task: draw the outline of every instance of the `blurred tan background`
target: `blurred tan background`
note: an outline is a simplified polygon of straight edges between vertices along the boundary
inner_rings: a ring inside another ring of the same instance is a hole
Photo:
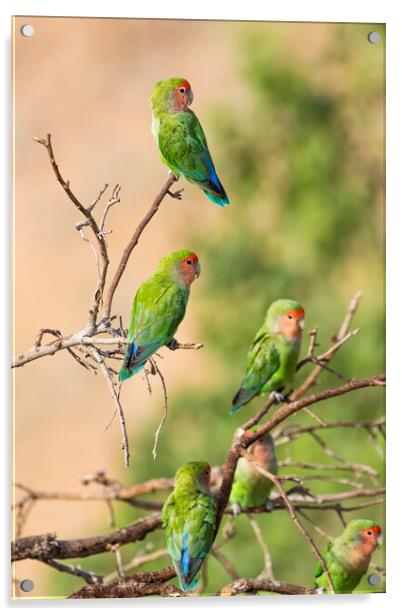
[[[209,112],[223,103],[235,110],[247,109],[247,82],[241,79],[235,59],[239,33],[264,28],[264,24],[30,17],[15,19],[14,60],[15,110],[15,353],[31,347],[41,327],[59,328],[64,335],[83,328],[96,284],[96,272],[93,254],[74,228],[81,218],[54,178],[45,149],[31,139],[51,133],[55,154],[63,176],[71,182],[71,188],[84,204],[91,202],[104,183],[121,184],[121,203],[113,207],[106,227],[114,232],[107,238],[111,261],[109,273],[113,273],[126,243],[167,176],[168,170],[161,162],[150,130],[149,96],[156,81],[172,76],[183,76],[190,81],[194,94],[193,108],[203,125],[216,166],[231,200],[231,207],[224,211],[210,203],[198,189],[185,182],[178,183],[185,188],[183,202],[166,199],[135,250],[116,293],[112,313],[125,315],[126,327],[133,297],[138,285],[152,273],[160,256],[179,248],[190,248],[199,254],[202,265],[203,241],[188,246],[188,237],[196,237],[201,227],[206,235],[224,228],[225,218],[242,203],[221,172],[229,162],[223,159],[222,139],[216,140]],[[78,490],[81,474],[103,468],[123,482],[135,479],[137,465],[152,464],[152,457],[136,459],[136,441],[144,432],[153,433],[163,409],[161,386],[155,381],[152,399],[140,377],[130,380],[122,395],[130,435],[133,468],[129,476],[123,468],[118,421],[105,431],[114,409],[104,380],[83,370],[65,351],[31,363],[15,371],[15,481],[37,489]],[[38,503],[27,521],[24,535],[55,531],[64,538],[88,534],[104,514],[104,504]],[[313,82],[315,60],[321,57],[338,25],[318,24],[270,24],[271,30],[292,60],[307,67]],[[182,384],[199,386],[219,380],[219,361],[208,346],[201,352],[163,352],[162,366],[171,399]],[[199,280],[194,284],[186,317],[177,335],[182,342],[202,342],[197,324],[198,308],[208,272],[204,270]],[[44,565],[25,561],[16,567],[16,577],[34,579],[36,597],[51,592]],[[356,289],[362,271],[356,268],[342,290],[345,298]],[[344,76],[333,69],[328,74],[332,90],[340,90]],[[25,22],[33,25],[36,33],[30,38],[21,37],[19,29]],[[381,139],[378,129],[368,124],[366,136]],[[98,216],[104,205],[98,204]]]

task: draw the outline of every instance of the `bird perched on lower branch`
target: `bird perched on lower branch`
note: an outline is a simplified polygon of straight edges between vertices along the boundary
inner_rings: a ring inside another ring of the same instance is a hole
[[[372,520],[358,519],[350,522],[339,537],[329,544],[324,552],[323,557],[330,575],[336,593],[350,593],[357,587],[363,575],[367,572],[372,554],[381,542],[381,527]],[[315,579],[315,587],[325,591],[329,590],[328,580],[322,566],[318,563]]]
[[[271,304],[267,311],[264,323],[256,335],[248,353],[246,369],[240,388],[234,397],[232,402],[231,415],[237,412],[256,396],[272,392],[278,400],[284,399],[280,393],[284,388],[293,379],[296,369],[300,351],[305,312],[302,306],[298,302],[288,299],[278,299]]]
[[[199,276],[201,270],[197,255],[189,250],[179,250],[169,254],[161,259],[154,274],[140,286],[135,296],[132,308],[131,320],[127,336],[128,340],[122,367],[119,374],[120,381],[124,381],[141,370],[147,361],[160,347],[174,343],[174,335],[185,314],[192,282]]]
[[[200,570],[204,560],[211,548],[215,537],[217,509],[215,500],[210,491],[210,464],[198,461],[190,462],[178,469],[176,473],[174,490],[165,503],[162,512],[163,527],[165,531],[168,552],[171,558],[183,591],[188,591],[193,589],[199,584]]]
[[[235,515],[239,514],[241,510],[251,507],[258,507],[266,505],[269,510],[269,497],[273,484],[271,480],[263,476],[253,464],[247,459],[242,457],[238,460],[237,464],[229,500]],[[253,443],[248,450],[251,457],[256,463],[274,475],[277,471],[277,462],[274,442],[270,434],[268,434]],[[245,434],[250,435],[252,431],[246,431]]]
[[[152,131],[157,143],[162,160],[172,171],[177,176],[183,176],[190,182],[199,186],[210,200],[219,206],[223,207],[229,203],[227,195],[217,175],[208,147],[205,135],[197,117],[189,108],[193,100],[193,93],[189,82],[182,78],[170,78],[157,83],[152,93],[150,102],[153,117],[152,126]]]

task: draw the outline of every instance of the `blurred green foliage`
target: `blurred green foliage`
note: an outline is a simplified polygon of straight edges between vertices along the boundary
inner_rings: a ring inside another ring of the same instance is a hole
[[[244,24],[241,30],[232,24],[234,56],[239,67],[239,92],[228,92],[227,104],[211,111],[209,126],[218,145],[217,166],[232,203],[222,214],[225,223],[205,237],[201,226],[197,237],[187,238],[185,243],[202,246],[203,290],[201,305],[191,307],[199,323],[200,338],[214,357],[210,379],[198,388],[183,386],[180,394],[170,398],[170,414],[159,445],[159,456],[155,464],[136,465],[134,483],[153,477],[173,475],[178,466],[191,459],[207,459],[212,465],[222,465],[234,429],[260,407],[261,400],[254,401],[233,418],[228,415],[230,401],[241,380],[247,350],[270,302],[282,296],[297,299],[306,307],[307,330],[317,324],[321,350],[339,326],[352,295],[360,289],[365,293],[354,324],[361,331],[341,351],[332,366],[348,377],[362,377],[384,371],[384,194],[383,155],[384,53],[367,42],[368,25],[335,25],[318,58],[295,57],[290,51],[289,44],[271,24]],[[315,558],[285,511],[257,517],[272,554],[274,574],[279,580],[308,585],[313,584]],[[377,390],[365,390],[323,403],[314,409],[329,421],[377,418],[384,412],[384,392]],[[364,431],[340,429],[321,433],[338,456],[354,462],[370,464],[383,475],[383,462]],[[242,576],[258,576],[263,566],[262,554],[245,515],[235,521],[237,535],[224,549]],[[291,454],[294,460],[334,463],[311,437],[305,436],[290,446],[279,447],[279,460]],[[230,581],[226,573],[213,558],[208,559],[209,593]],[[343,529],[335,512],[329,511],[311,516],[332,536]],[[163,532],[155,532],[142,543],[122,549],[125,560],[151,543],[156,548],[164,545]],[[137,460],[148,460],[153,442],[152,428],[134,444]],[[113,554],[87,559],[82,565],[100,572],[110,570]],[[123,506],[117,506],[117,525],[126,524],[145,513]],[[384,524],[383,505],[346,515],[347,520],[357,517],[371,517]],[[309,484],[315,493],[349,489],[341,485],[316,481]],[[80,586],[80,582],[57,574],[60,594]],[[298,414],[287,425],[299,425],[313,422],[308,415]],[[320,387],[338,385],[336,377],[325,372]],[[167,557],[143,567],[151,570],[169,563]],[[306,523],[321,548],[327,543]],[[383,565],[383,549],[375,555],[375,563]],[[372,590],[365,579],[358,590]],[[297,383],[306,376],[308,367],[297,376]],[[331,476],[348,477],[347,473],[331,472]],[[160,501],[167,495],[157,494],[154,499]],[[376,25],[375,29],[385,36],[384,29]]]

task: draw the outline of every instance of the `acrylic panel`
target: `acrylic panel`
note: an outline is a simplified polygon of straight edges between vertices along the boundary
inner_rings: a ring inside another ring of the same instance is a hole
[[[204,596],[297,594],[385,592],[385,489],[384,180],[385,24],[234,22],[36,17],[13,18],[14,161],[13,557],[13,598]]]

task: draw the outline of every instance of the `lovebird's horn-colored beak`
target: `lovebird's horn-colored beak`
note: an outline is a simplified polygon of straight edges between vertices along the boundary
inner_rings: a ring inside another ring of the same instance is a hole
[[[305,323],[305,319],[304,318],[300,320],[299,321],[299,326],[302,331],[304,330]]]
[[[383,543],[383,535],[381,534],[379,535],[378,535],[377,539],[377,543],[378,545],[382,545]]]
[[[201,267],[199,262],[198,261],[195,263],[195,267],[196,277],[198,278],[200,275],[201,271]]]
[[[191,105],[193,101],[193,93],[191,89],[188,92],[188,105]]]

